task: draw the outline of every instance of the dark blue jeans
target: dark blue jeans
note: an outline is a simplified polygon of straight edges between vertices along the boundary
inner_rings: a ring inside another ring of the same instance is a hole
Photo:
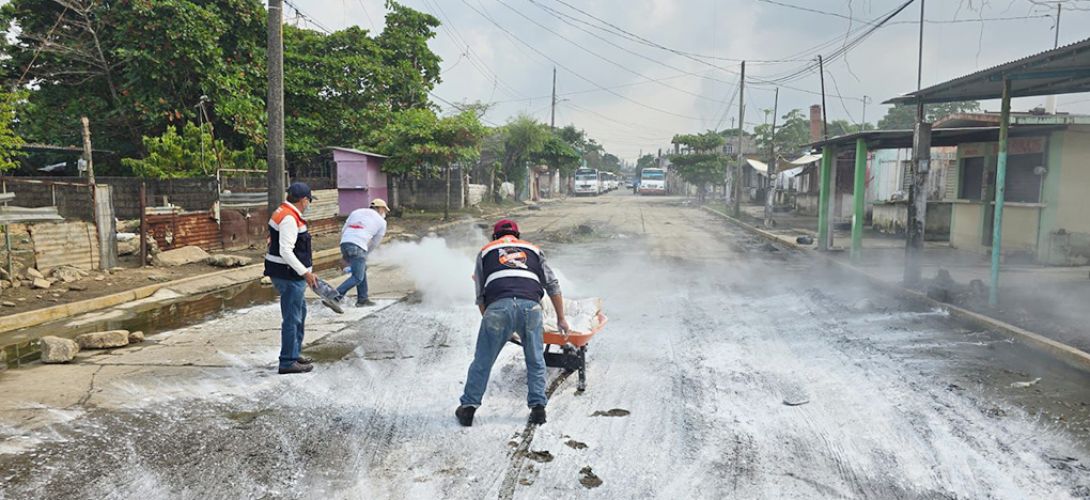
[[[527,399],[528,406],[545,405],[548,401],[545,393],[546,381],[546,368],[543,356],[544,352],[542,309],[538,302],[516,298],[504,298],[491,303],[485,311],[478,334],[474,359],[469,368],[463,395],[460,401],[462,405],[480,406],[489,380],[491,370],[500,352],[507,342],[513,332],[519,332],[523,346],[527,375],[528,394]]]
[[[337,291],[342,298],[354,285],[357,290],[357,302],[361,302],[368,299],[368,289],[366,273],[366,265],[367,251],[356,245],[351,243],[342,243],[340,246],[342,258],[349,263],[351,270],[351,274],[342,284],[337,287]]]
[[[281,350],[279,358],[279,367],[284,368],[289,367],[299,358],[304,335],[304,330],[306,314],[306,305],[304,295],[307,285],[304,280],[291,280],[272,277],[273,284],[280,294],[280,306],[282,318],[281,335]]]

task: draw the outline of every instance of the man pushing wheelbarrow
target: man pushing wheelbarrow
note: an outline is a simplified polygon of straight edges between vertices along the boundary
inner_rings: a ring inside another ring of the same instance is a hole
[[[474,278],[476,282],[476,302],[482,314],[482,321],[478,334],[474,359],[469,368],[463,394],[455,414],[461,425],[471,427],[476,409],[481,405],[492,367],[502,349],[515,331],[520,332],[527,371],[529,418],[530,424],[544,424],[546,420],[546,366],[544,356],[543,312],[540,302],[546,292],[556,312],[558,331],[567,332],[568,326],[564,312],[564,303],[557,278],[546,263],[544,255],[538,247],[520,239],[519,227],[514,221],[505,219],[495,223],[491,243],[482,248],[477,258]]]

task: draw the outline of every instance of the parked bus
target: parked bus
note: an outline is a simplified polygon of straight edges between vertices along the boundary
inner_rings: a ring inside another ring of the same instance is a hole
[[[616,175],[610,172],[600,172],[600,176],[602,184],[602,192],[608,192],[612,191],[617,188],[617,184]]]
[[[597,169],[581,168],[576,170],[574,180],[575,178],[573,194],[578,195],[598,195],[603,193],[601,179]]]
[[[638,191],[640,195],[651,194],[665,195],[667,191],[666,174],[666,170],[659,168],[644,168],[641,173],[639,182]]]

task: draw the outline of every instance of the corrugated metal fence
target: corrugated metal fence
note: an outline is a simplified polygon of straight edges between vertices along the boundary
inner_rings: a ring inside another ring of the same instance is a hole
[[[32,224],[26,227],[33,243],[35,267],[44,273],[56,267],[69,266],[87,270],[97,269],[99,264],[99,253],[95,225],[80,221]]]

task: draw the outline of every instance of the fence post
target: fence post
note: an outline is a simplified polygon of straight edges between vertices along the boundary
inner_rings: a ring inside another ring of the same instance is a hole
[[[147,222],[146,211],[147,207],[146,188],[146,182],[141,182],[139,199],[140,211],[140,266],[144,268],[147,264],[148,243],[147,240]]]
[[[116,227],[116,222],[112,202],[112,190],[110,185],[92,185],[94,211],[94,217],[99,247],[99,266],[101,270],[107,270],[117,266]]]

